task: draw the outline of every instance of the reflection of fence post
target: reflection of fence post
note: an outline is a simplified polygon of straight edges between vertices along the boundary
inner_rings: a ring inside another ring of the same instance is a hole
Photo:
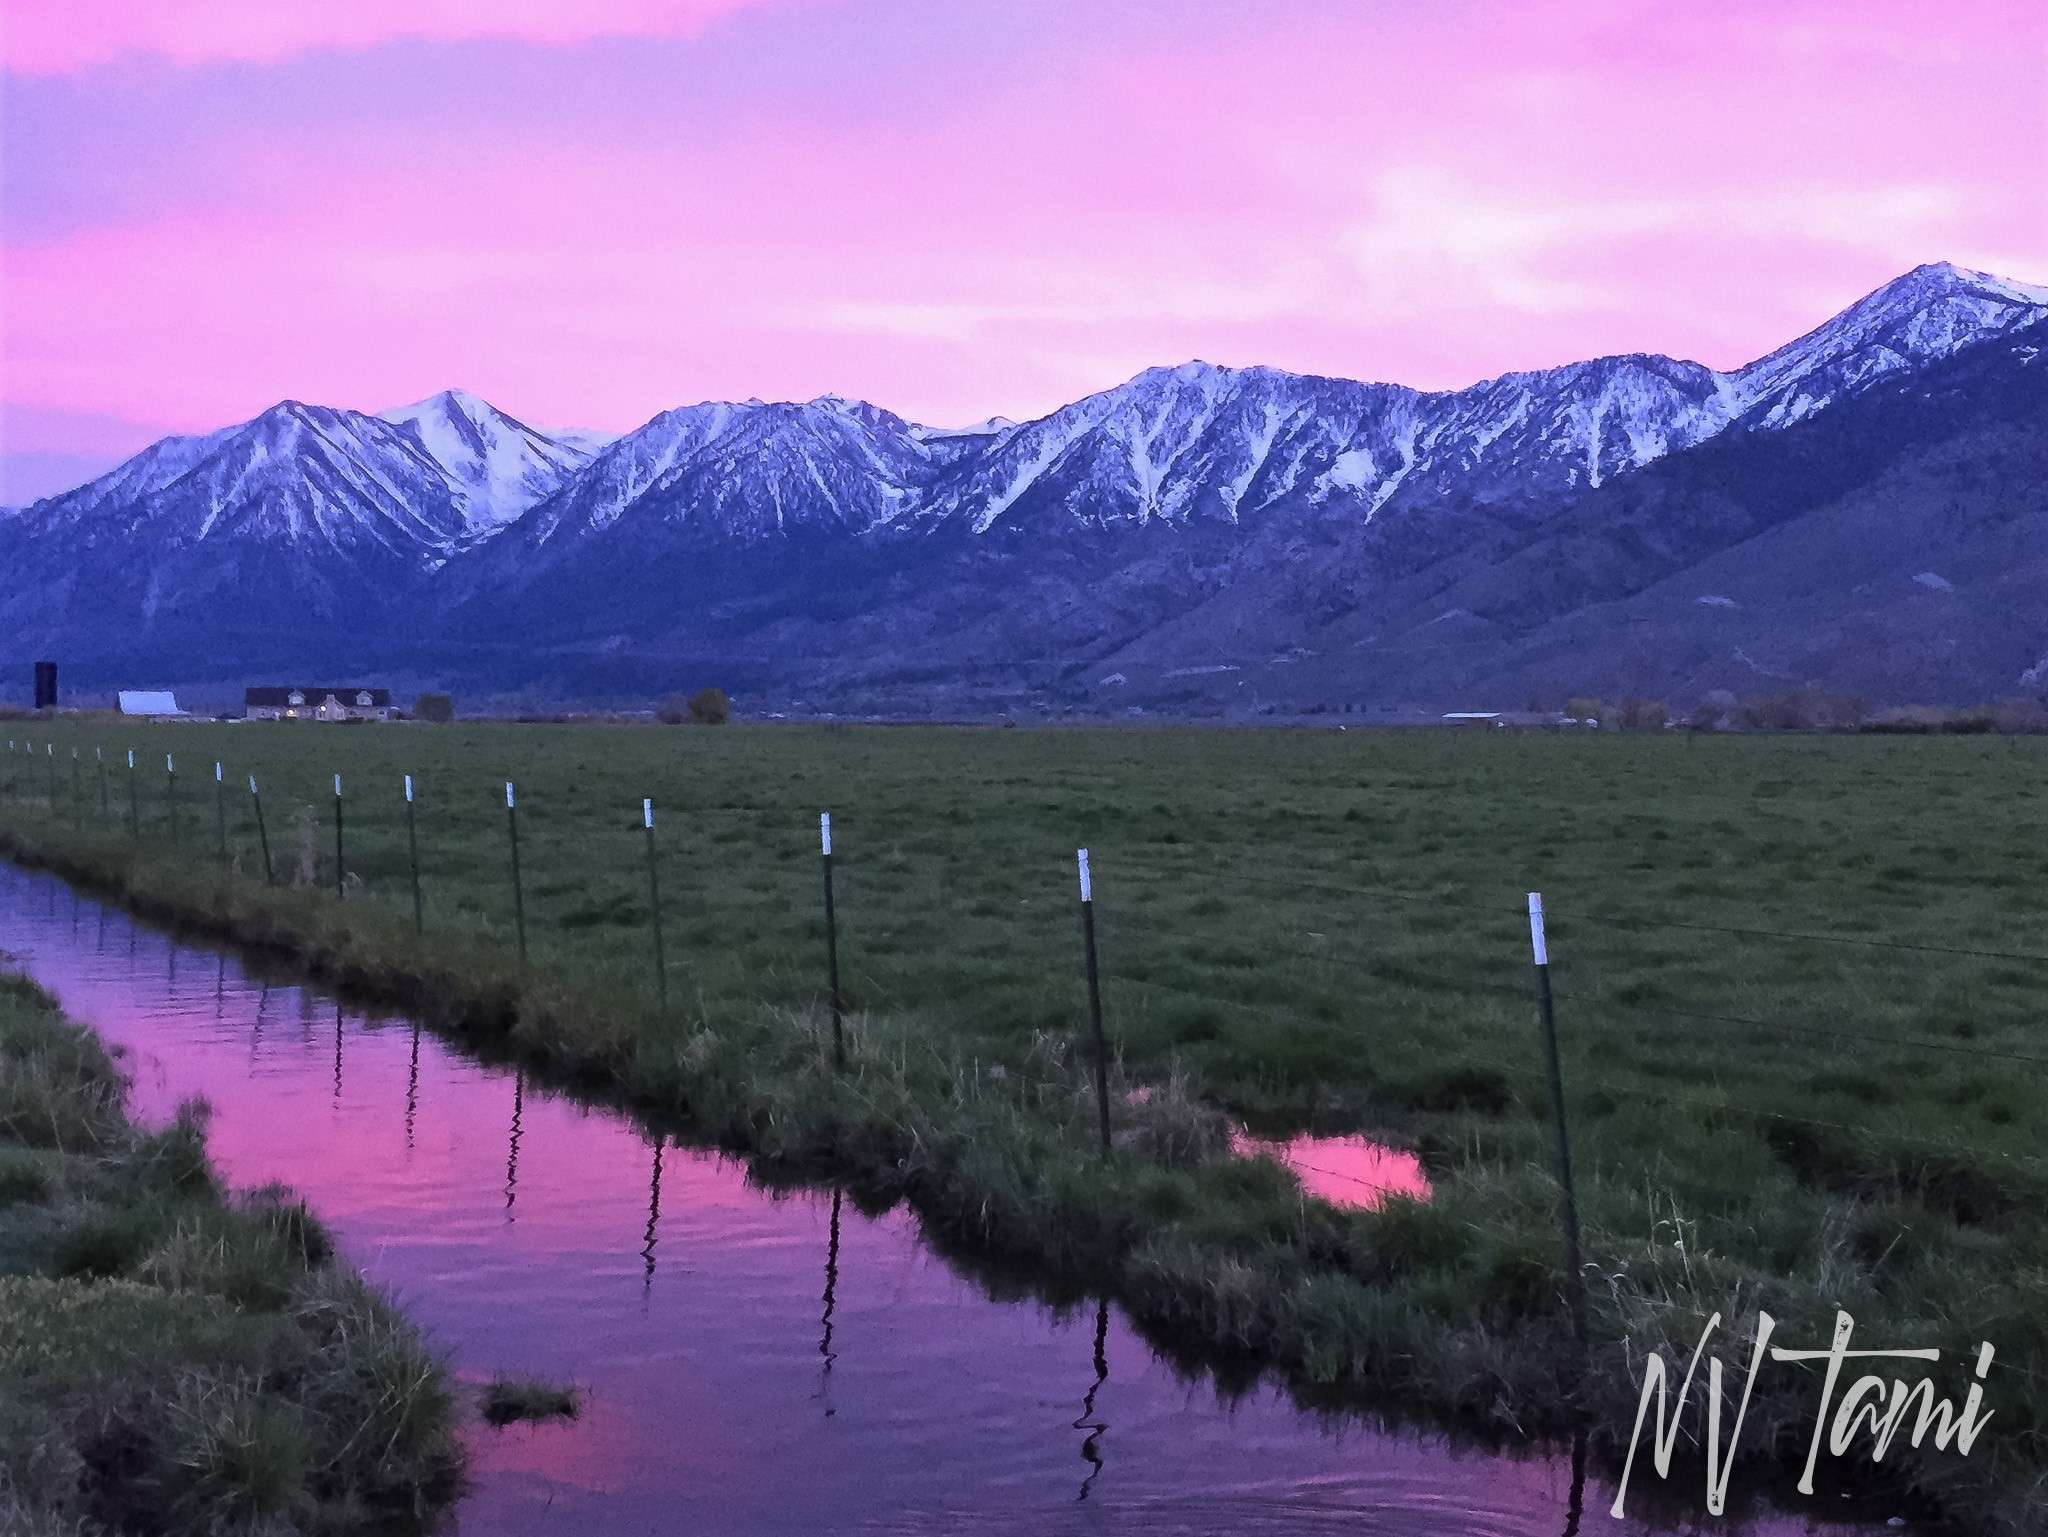
[[[1077,860],[1087,988],[1092,1027],[1102,1155],[1106,1161],[1110,1154],[1112,1142],[1108,1093],[1107,1059],[1108,1055],[1100,995],[1098,961],[1092,898],[1092,883],[1088,849],[1077,849]]]
[[[256,776],[250,775],[249,786],[259,837],[266,887],[274,885],[270,849]]]
[[[651,798],[643,798],[643,820],[645,829],[653,954],[659,1006],[665,1011],[668,1003],[662,924],[658,880],[658,865]]]
[[[1534,966],[1537,972],[1542,1027],[1552,1112],[1556,1130],[1558,1170],[1560,1182],[1560,1219],[1567,1275],[1567,1300],[1570,1307],[1575,1340],[1582,1349],[1587,1344],[1588,1330],[1579,1220],[1566,1115],[1566,1107],[1552,988],[1549,974],[1542,894],[1528,893],[1528,909]]]
[[[820,812],[820,824],[825,918],[828,955],[828,973],[833,1030],[835,1068],[842,1070],[846,1067],[843,1031],[843,1005],[838,967],[830,812]]]
[[[506,781],[505,786],[505,797],[508,821],[511,873],[515,906],[515,919],[519,959],[523,970],[527,961],[527,944],[524,917],[514,782]]]
[[[228,852],[225,805],[224,768],[221,760],[216,760],[216,800],[219,862],[224,876],[228,867]]]
[[[338,901],[345,899],[345,866],[343,836],[343,806],[342,777],[338,772],[333,775],[335,855],[335,886]]]
[[[409,773],[404,776],[404,788],[411,883],[416,932],[423,932],[423,907],[416,830],[415,797],[413,777]]]

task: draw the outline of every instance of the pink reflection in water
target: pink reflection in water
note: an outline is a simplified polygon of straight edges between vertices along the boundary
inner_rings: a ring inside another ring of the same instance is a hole
[[[1262,1156],[1276,1160],[1296,1175],[1306,1193],[1342,1207],[1375,1209],[1391,1196],[1426,1202],[1433,1190],[1417,1155],[1356,1135],[1324,1136],[1301,1135],[1283,1140],[1260,1138],[1241,1128],[1232,1137],[1232,1151],[1240,1156]]]

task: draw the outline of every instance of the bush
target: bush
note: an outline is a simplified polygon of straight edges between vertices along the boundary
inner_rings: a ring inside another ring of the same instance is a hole
[[[1597,698],[1585,697],[1577,697],[1568,701],[1565,707],[1565,715],[1573,719],[1584,721],[1601,719],[1606,713],[1604,705]]]
[[[1738,708],[1737,698],[1730,690],[1711,690],[1704,695],[1689,717],[1689,724],[1695,730],[1716,730],[1730,724]]]
[[[686,704],[692,721],[698,724],[715,725],[728,723],[731,713],[731,704],[728,695],[720,688],[710,687],[701,690],[691,696]]]
[[[663,699],[655,710],[656,719],[662,724],[680,725],[690,718],[689,701],[679,695],[672,695]]]
[[[1618,723],[1622,728],[1630,730],[1662,730],[1670,716],[1664,701],[1633,697],[1623,701],[1620,707]]]
[[[1743,701],[1737,712],[1737,721],[1745,730],[1808,730],[1816,723],[1813,702],[1806,696],[1795,692],[1778,695],[1759,696]]]
[[[417,720],[441,723],[452,721],[455,715],[451,696],[446,693],[423,693],[417,699],[413,713]]]

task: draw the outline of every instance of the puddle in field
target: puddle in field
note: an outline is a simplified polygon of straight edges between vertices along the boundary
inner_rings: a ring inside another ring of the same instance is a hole
[[[303,1191],[357,1265],[392,1291],[472,1382],[503,1371],[575,1380],[589,1395],[580,1421],[472,1433],[475,1485],[454,1522],[462,1534],[935,1532],[1246,1533],[1318,1530],[1473,1537],[1549,1537],[1596,1529],[1630,1537],[1653,1528],[1605,1515],[1612,1493],[1562,1454],[1503,1458],[1348,1415],[1308,1414],[1266,1383],[1233,1395],[1168,1363],[1113,1305],[1054,1307],[1015,1291],[999,1297],[934,1254],[903,1210],[869,1216],[829,1189],[770,1194],[729,1159],[653,1137],[627,1117],[546,1089],[510,1068],[478,1062],[402,1019],[366,1014],[312,988],[265,981],[230,957],[173,942],[45,877],[0,864],[0,947],[126,1054],[138,1114],[156,1121],[192,1094],[210,1100],[215,1159],[236,1184],[283,1180]],[[1392,1190],[1421,1172],[1324,1143],[1288,1145],[1298,1168]],[[1784,1537],[1808,1526],[1786,1515],[1745,1525],[1700,1517],[1697,1492],[1684,1492],[1684,1521],[1733,1537]]]
[[[1317,1136],[1305,1134],[1285,1139],[1261,1138],[1240,1127],[1232,1136],[1231,1149],[1237,1155],[1273,1158],[1293,1172],[1307,1193],[1339,1206],[1373,1209],[1391,1196],[1421,1201],[1429,1199],[1432,1187],[1417,1155],[1356,1135]]]

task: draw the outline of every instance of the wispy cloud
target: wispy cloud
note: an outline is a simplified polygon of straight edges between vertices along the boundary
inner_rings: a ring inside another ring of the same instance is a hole
[[[184,67],[226,62],[272,63],[313,52],[366,50],[397,41],[455,42],[499,39],[542,45],[566,45],[607,38],[691,37],[727,15],[776,0],[413,0],[353,0],[332,4],[261,0],[69,0],[65,3],[12,6],[0,41],[0,68],[26,76],[67,74],[122,59],[156,58]]]
[[[459,381],[530,419],[629,429],[669,405],[709,398],[860,396],[930,421],[1028,415],[1153,365],[1195,357],[1443,387],[1604,352],[1660,350],[1730,367],[1760,355],[1913,264],[1939,258],[2048,279],[2048,186],[2037,173],[2048,120],[2039,74],[2048,18],[2037,3],[1777,0],[1682,8],[1651,0],[1403,6],[1390,0],[1290,0],[1285,8],[1218,0],[587,0],[330,5],[84,1],[10,8],[0,165],[0,411],[6,454],[132,452],[156,432],[216,426],[291,395],[375,410]]]

